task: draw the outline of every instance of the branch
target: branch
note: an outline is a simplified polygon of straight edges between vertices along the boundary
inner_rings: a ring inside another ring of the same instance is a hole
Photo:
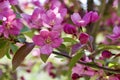
[[[23,13],[23,9],[22,11],[21,8],[17,5],[15,5],[15,7],[19,13]]]
[[[78,61],[77,63],[90,67],[98,69],[101,69],[111,73],[116,73],[120,74],[120,70],[117,70],[104,67],[94,64],[82,62],[83,61]],[[68,55],[66,54],[68,53],[62,53],[53,51],[53,54],[60,55],[65,57],[69,59],[72,59],[72,57]]]

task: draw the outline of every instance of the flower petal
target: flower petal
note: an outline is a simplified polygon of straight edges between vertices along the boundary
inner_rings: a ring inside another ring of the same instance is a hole
[[[43,54],[51,55],[50,54],[52,53],[53,49],[49,44],[47,45],[45,45],[40,48],[40,52]]]
[[[63,41],[63,39],[59,38],[54,40],[53,40],[52,44],[51,44],[53,48],[56,48],[60,46]]]
[[[73,13],[73,15],[71,15],[71,18],[74,24],[78,24],[78,23],[81,19],[81,15],[80,17],[79,13]]]
[[[118,34],[120,34],[120,27],[116,26],[113,28],[113,33],[117,35]]]
[[[44,39],[39,35],[35,35],[33,38],[33,40],[36,45],[41,46],[45,45]]]

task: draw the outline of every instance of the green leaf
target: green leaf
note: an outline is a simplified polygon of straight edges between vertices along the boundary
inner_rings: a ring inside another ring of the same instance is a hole
[[[69,53],[70,52],[70,48],[65,46],[66,45],[62,44],[57,48],[56,47],[57,50],[64,53],[65,51],[65,53]]]
[[[19,65],[20,65],[27,55],[31,52],[35,45],[32,43],[27,43],[23,45],[15,54],[12,60],[12,67],[14,71]]]
[[[120,46],[112,45],[105,45],[103,44],[98,46],[98,50],[111,49],[120,50]]]
[[[74,67],[77,62],[78,61],[79,61],[83,54],[82,50],[81,50],[78,52],[77,53],[71,60],[70,64],[69,65],[71,70],[73,67]]]
[[[68,37],[64,37],[63,40],[64,38],[64,42],[70,42],[74,44],[78,42],[72,38]]]
[[[20,14],[21,13],[16,13],[16,18],[22,18]]]
[[[95,80],[100,76],[97,74],[93,76],[89,79],[91,80]]]
[[[71,72],[73,71],[71,71],[73,67],[74,67],[77,62],[78,61],[79,61],[83,54],[82,48],[81,50],[79,50],[76,54],[71,60],[70,64],[69,65],[69,70],[68,75],[70,80]]]
[[[24,35],[19,35],[18,37],[17,35],[17,40],[22,43],[26,42],[26,39]]]
[[[21,31],[21,33],[31,30],[26,26],[24,24],[24,26]]]
[[[34,36],[34,31],[27,31],[23,33],[25,35],[31,38]]]
[[[40,54],[40,56],[43,62],[46,62],[48,60],[49,56],[49,55],[44,54]]]
[[[13,52],[13,53],[17,53],[15,52],[19,49],[18,48],[16,45],[12,44],[10,44],[10,47]]]
[[[10,42],[4,39],[0,39],[0,58],[4,57],[5,55],[6,54],[7,54],[10,48]]]
[[[6,52],[6,55],[9,60],[10,59],[11,59],[10,53],[10,49],[7,54]]]

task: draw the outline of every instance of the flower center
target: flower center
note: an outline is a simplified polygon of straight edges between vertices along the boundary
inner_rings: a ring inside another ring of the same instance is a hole
[[[51,26],[55,25],[55,21],[53,19],[50,23]]]
[[[50,37],[48,37],[45,42],[48,44],[50,44],[52,41]]]
[[[11,24],[10,23],[6,23],[5,26],[6,29],[10,29],[11,28]]]

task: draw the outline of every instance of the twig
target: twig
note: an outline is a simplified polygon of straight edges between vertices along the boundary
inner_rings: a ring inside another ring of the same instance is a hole
[[[98,69],[101,69],[111,73],[119,73],[120,75],[120,70],[117,70],[104,67],[100,66],[96,64],[87,63],[80,61],[77,62],[77,63],[87,66]],[[72,59],[72,57],[68,55],[66,54],[68,53],[62,53],[53,51],[53,54],[60,55],[65,57],[69,59]]]
[[[23,9],[22,11],[21,8],[17,5],[15,5],[16,8],[19,13],[23,13]]]

